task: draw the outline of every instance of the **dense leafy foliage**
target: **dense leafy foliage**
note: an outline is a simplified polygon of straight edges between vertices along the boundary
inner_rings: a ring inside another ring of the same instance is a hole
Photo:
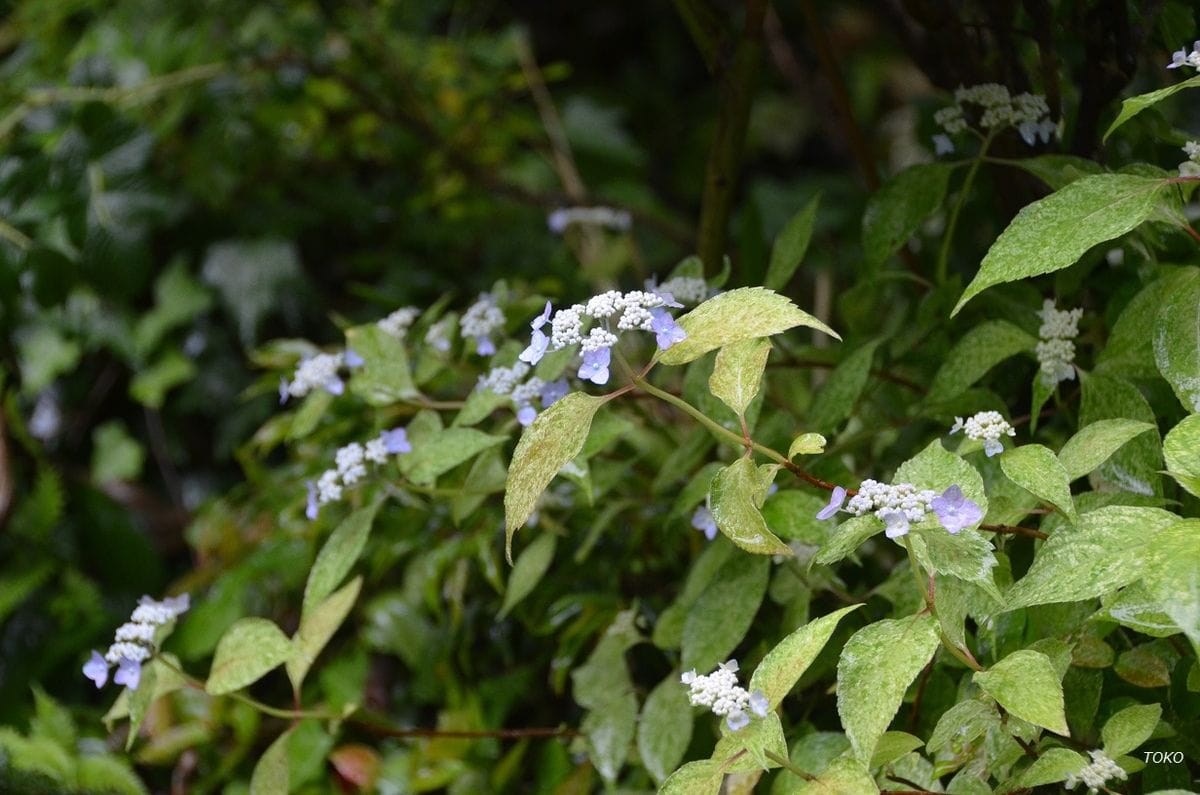
[[[951,26],[889,4],[725,4],[694,0],[643,8],[511,14],[472,3],[28,3],[4,19],[0,181],[0,368],[0,790],[18,792],[524,792],[1017,793],[1079,786],[1113,792],[1193,792],[1200,759],[1200,271],[1193,198],[1200,165],[1186,104],[1200,80],[1164,71],[1168,52],[1197,29],[1188,3],[1156,3],[1153,16],[1102,3],[938,4]],[[590,29],[635,37],[621,49],[583,40]],[[1200,71],[1200,53],[1183,50],[1171,68]]]

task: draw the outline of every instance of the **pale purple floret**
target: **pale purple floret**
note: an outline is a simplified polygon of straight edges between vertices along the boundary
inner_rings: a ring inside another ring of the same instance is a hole
[[[1168,69],[1175,69],[1187,65],[1187,57],[1188,53],[1185,47],[1179,51],[1172,54],[1172,62],[1165,67]]]
[[[750,718],[746,713],[740,710],[736,710],[729,713],[726,718],[726,723],[731,731],[738,731],[746,726],[750,723]]]
[[[908,517],[902,512],[898,510],[883,510],[876,515],[884,521],[886,526],[885,534],[888,538],[893,539],[906,535],[909,531],[910,523]]]
[[[610,375],[609,368],[611,361],[611,348],[599,348],[583,354],[583,361],[578,371],[578,377],[582,380],[589,381],[597,385],[603,385],[608,382]]]
[[[986,456],[990,458],[1004,451],[1003,444],[997,439],[987,439],[984,443],[984,451]]]
[[[704,533],[707,539],[711,541],[715,538],[718,532],[718,528],[714,518],[710,510],[707,506],[702,505],[697,508],[692,517],[691,522],[692,527]]]
[[[570,388],[566,379],[558,379],[558,380],[545,383],[540,392],[540,397],[543,408],[547,408],[563,398],[568,394]]]
[[[933,499],[930,504],[932,509],[945,529],[952,534],[956,534],[982,520],[983,513],[979,505],[965,496],[959,486],[955,484],[950,487],[941,495]]]
[[[519,422],[523,427],[527,427],[533,423],[538,413],[536,409],[530,405],[524,405],[517,410],[516,415]]]
[[[766,717],[769,711],[770,706],[768,700],[761,690],[756,690],[750,695],[749,704],[750,710],[759,717]]]
[[[659,306],[651,310],[652,322],[651,320],[652,329],[656,336],[656,341],[659,349],[666,350],[675,344],[681,342],[687,338],[687,333],[666,310]]]
[[[344,363],[349,368],[355,368],[365,365],[365,360],[352,349],[347,348],[344,357]]]
[[[307,491],[305,515],[311,521],[317,518],[319,511],[318,493],[315,481],[309,480],[305,483]]]
[[[551,302],[547,301],[543,312],[529,323],[532,330],[530,345],[518,356],[520,360],[532,365],[538,363],[546,352],[550,341],[549,337],[540,330],[550,319],[552,308]]]
[[[131,690],[136,690],[140,682],[141,662],[122,657],[118,663],[118,668],[113,678],[115,684],[127,686]]]
[[[841,508],[847,495],[847,490],[840,486],[835,486],[832,492],[829,503],[815,516],[820,520],[826,520],[833,517]]]
[[[944,154],[950,154],[954,152],[954,144],[948,135],[944,134],[937,134],[932,137],[935,149],[935,156],[940,156]]]
[[[83,674],[94,682],[97,688],[103,687],[107,683],[109,672],[109,665],[101,654],[93,649],[91,657],[84,665],[82,669]]]
[[[397,454],[408,453],[412,451],[411,445],[408,439],[406,429],[402,427],[381,432],[380,438],[384,441],[385,448],[388,453]]]
[[[279,387],[279,404],[282,405],[286,404],[290,396],[290,386],[286,378],[281,377]]]
[[[339,396],[343,394],[345,389],[345,383],[339,378],[334,378],[324,384],[324,388],[330,393],[336,396]]]
[[[495,345],[489,336],[483,335],[475,337],[476,347],[476,353],[481,356],[490,356],[496,353],[496,349]]]

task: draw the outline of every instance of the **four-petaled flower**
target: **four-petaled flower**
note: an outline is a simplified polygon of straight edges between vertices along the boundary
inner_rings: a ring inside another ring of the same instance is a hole
[[[710,510],[707,506],[701,505],[695,511],[691,519],[691,526],[697,530],[702,531],[710,542],[715,538],[718,532],[718,527]]]
[[[384,442],[387,453],[395,454],[408,453],[412,451],[411,445],[408,439],[406,429],[402,427],[381,432],[381,437]]]
[[[516,416],[520,424],[524,427],[528,427],[536,418],[538,412],[532,405],[524,405],[517,410]]]
[[[897,510],[885,510],[878,513],[879,518],[883,520],[886,526],[885,534],[888,538],[893,539],[906,535],[909,532],[910,524],[909,518],[901,511]]]
[[[656,337],[657,345],[661,350],[665,350],[687,338],[687,333],[671,316],[666,310],[660,307],[651,309],[651,325]]]
[[[118,663],[118,668],[113,678],[115,684],[127,686],[131,690],[136,690],[140,682],[141,662],[122,657]]]
[[[578,377],[582,380],[589,381],[597,385],[603,385],[608,382],[610,375],[609,367],[611,362],[611,349],[607,347],[601,347],[583,354],[583,361],[578,371]]]
[[[945,529],[952,534],[956,534],[982,520],[983,513],[979,505],[965,496],[960,487],[956,484],[946,489],[944,493],[931,501],[931,507]]]
[[[547,301],[543,313],[534,318],[530,325],[532,330],[530,345],[520,354],[519,359],[532,365],[540,361],[546,352],[550,341],[549,337],[540,330],[550,319],[552,308],[551,302]]]
[[[109,669],[109,665],[102,655],[97,651],[93,650],[91,657],[88,662],[84,665],[82,670],[85,676],[95,682],[97,688],[103,687],[106,683],[108,679]]]

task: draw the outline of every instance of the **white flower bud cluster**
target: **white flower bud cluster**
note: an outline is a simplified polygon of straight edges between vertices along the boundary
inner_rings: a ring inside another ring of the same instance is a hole
[[[485,376],[481,376],[478,383],[478,389],[490,389],[498,395],[509,395],[517,385],[530,371],[530,365],[519,361],[511,367],[494,367]]]
[[[479,296],[478,300],[465,311],[460,320],[460,335],[466,338],[489,337],[492,333],[502,328],[505,322],[505,316],[497,304],[494,296],[489,293],[484,293]]]
[[[700,304],[709,296],[709,288],[707,282],[701,278],[680,276],[672,278],[653,288],[648,284],[647,288],[658,294],[669,294],[677,301],[683,304]]]
[[[586,336],[583,332],[584,318],[608,321],[619,314],[616,324],[618,331],[631,330],[652,331],[653,317],[650,310],[664,306],[663,298],[652,291],[633,291],[626,293],[607,291],[589,299],[585,304],[578,304],[556,311],[551,319],[550,347],[556,350],[574,344],[581,344],[581,350],[585,353],[604,348],[610,348],[618,342],[618,335],[601,326],[593,326]]]
[[[424,338],[425,343],[438,351],[445,352],[449,350],[451,346],[450,328],[453,322],[453,318],[447,317],[438,321],[430,326]]]
[[[1001,436],[1015,436],[1015,429],[1003,417],[998,411],[983,411],[971,416],[964,421],[962,417],[956,417],[954,425],[950,429],[951,434],[963,429],[967,438],[984,442],[985,453],[990,457],[1002,451],[1003,447],[999,440]]]
[[[397,309],[384,318],[378,321],[376,325],[387,333],[399,339],[404,339],[409,328],[420,314],[420,309],[413,306],[408,306]]]
[[[323,388],[335,382],[340,383],[338,371],[344,364],[344,353],[328,354],[324,353],[302,360],[298,365],[291,381],[287,383],[287,393],[294,397],[303,397],[313,390]]]
[[[707,707],[716,715],[725,717],[729,728],[736,731],[750,723],[746,713],[747,709],[760,717],[765,717],[769,709],[769,702],[759,690],[752,694],[739,685],[737,674],[739,667],[735,659],[720,664],[711,674],[697,675],[695,668],[681,674],[681,683],[689,687],[689,700],[692,705]]]
[[[1126,780],[1127,773],[1100,749],[1088,751],[1092,761],[1078,772],[1069,775],[1064,783],[1066,789],[1073,789],[1080,783],[1086,784],[1090,793],[1098,792],[1109,779]]]
[[[575,224],[590,224],[609,228],[619,231],[628,231],[632,225],[632,217],[629,212],[606,207],[576,207],[574,208],[559,208],[550,213],[547,219],[548,228],[556,234],[563,234],[568,226]]]
[[[857,493],[847,503],[846,510],[856,516],[872,513],[882,520],[887,521],[881,514],[896,511],[901,513],[911,522],[920,522],[931,508],[931,501],[939,494],[932,490],[917,490],[914,485],[907,483],[889,485],[870,479],[862,481]]]
[[[1184,66],[1188,66],[1195,69],[1200,70],[1200,41],[1196,41],[1193,46],[1193,50],[1189,53],[1185,47],[1173,54],[1173,58],[1172,63],[1167,65],[1167,69],[1175,69]]]
[[[1200,176],[1200,141],[1193,140],[1186,142],[1182,148],[1189,159],[1180,164],[1179,169],[1180,176]]]
[[[544,380],[536,376],[532,376],[523,383],[517,385],[511,390],[510,394],[513,404],[519,407],[528,405],[541,396],[541,392],[545,385]]]
[[[955,105],[940,110],[934,114],[934,120],[945,133],[934,137],[939,154],[954,151],[948,136],[963,132],[968,126],[967,116],[963,106],[968,103],[979,107],[978,125],[985,130],[996,131],[1009,127],[1015,127],[1025,142],[1032,147],[1039,139],[1044,143],[1048,142],[1051,136],[1057,133],[1057,126],[1049,119],[1049,107],[1044,96],[1027,93],[1012,96],[1004,85],[989,83],[968,87],[961,87],[955,91]]]
[[[407,447],[406,435],[399,431],[385,431],[378,437],[367,441],[365,445],[358,442],[353,442],[338,449],[335,454],[335,467],[323,472],[314,485],[310,483],[310,513],[314,514],[319,507],[341,499],[345,488],[353,486],[366,477],[368,473],[367,463],[378,465],[386,463],[389,453],[388,434],[400,434],[404,439],[403,444]]]
[[[190,608],[190,600],[188,594],[179,597],[169,598],[160,602],[143,595],[131,615],[130,621],[117,628],[113,641],[103,658],[109,665],[117,665],[122,658],[137,663],[143,662],[151,657],[155,649],[154,638],[158,628],[170,622]]]
[[[1040,364],[1042,381],[1050,387],[1062,381],[1075,379],[1075,370],[1073,364],[1075,353],[1075,346],[1073,340],[1078,334],[1078,323],[1082,316],[1083,309],[1079,308],[1064,311],[1056,310],[1052,299],[1046,299],[1039,314],[1042,319],[1039,335],[1041,339],[1036,347],[1036,353]]]

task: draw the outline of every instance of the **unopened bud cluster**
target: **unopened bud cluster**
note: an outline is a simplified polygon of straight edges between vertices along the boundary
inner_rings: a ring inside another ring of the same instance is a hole
[[[289,397],[302,397],[317,389],[324,389],[335,395],[343,394],[345,385],[339,374],[342,367],[346,365],[346,356],[342,353],[330,354],[323,353],[303,359],[299,362],[291,380],[282,380],[280,386],[280,403],[286,402]]]
[[[757,690],[752,694],[739,685],[737,674],[739,667],[735,659],[720,664],[711,674],[698,675],[694,669],[681,674],[681,682],[689,687],[689,700],[692,705],[707,707],[716,715],[725,717],[729,729],[736,731],[748,725],[750,721],[747,710],[760,717],[765,717],[769,710],[769,703],[763,693]]]
[[[421,310],[413,306],[407,306],[397,309],[376,323],[378,327],[397,339],[404,339],[408,330],[420,314]]]
[[[1081,782],[1088,787],[1089,794],[1099,791],[1109,779],[1125,780],[1127,776],[1124,770],[1101,750],[1096,749],[1089,752],[1092,761],[1075,774],[1069,774],[1064,784],[1067,789],[1073,789]]]
[[[961,417],[956,417],[954,425],[950,429],[951,434],[963,429],[967,438],[983,442],[985,454],[991,457],[1003,451],[1003,446],[999,439],[1006,435],[1010,437],[1015,436],[1015,429],[1003,417],[999,412],[993,411],[979,412],[965,420]]]
[[[117,666],[114,682],[136,690],[140,682],[141,666],[157,652],[155,637],[159,628],[170,623],[189,608],[190,602],[188,594],[159,601],[143,596],[131,615],[130,620],[116,629],[113,642],[105,654],[93,651],[90,659],[83,667],[83,674],[93,681],[99,689],[108,681],[110,667]]]
[[[1180,164],[1179,169],[1180,176],[1200,176],[1200,141],[1193,140],[1185,143],[1182,148],[1189,159]]]
[[[967,106],[974,106],[971,115],[979,127],[990,132],[995,132],[1008,127],[1015,127],[1026,144],[1032,146],[1039,140],[1045,144],[1058,130],[1049,117],[1049,108],[1044,96],[1025,92],[1014,96],[1002,85],[990,83],[967,87],[961,87],[955,91],[955,104],[935,112],[934,119],[944,132],[934,136],[935,151],[939,155],[955,151],[950,137],[966,130],[969,126]]]
[[[710,288],[704,279],[696,277],[677,276],[657,285],[651,280],[647,280],[645,287],[649,291],[664,296],[668,296],[685,305],[693,305],[701,303],[710,296]]]
[[[1200,41],[1196,41],[1190,54],[1184,46],[1180,51],[1173,53],[1172,62],[1165,67],[1168,69],[1174,69],[1187,66],[1200,71]]]
[[[862,482],[857,493],[847,503],[846,510],[853,515],[860,516],[871,513],[886,521],[885,514],[892,512],[899,512],[911,522],[920,522],[930,509],[930,503],[937,496],[937,492],[932,490],[919,490],[910,483],[886,484],[868,478]]]
[[[1043,309],[1037,314],[1043,319],[1039,332],[1040,340],[1036,347],[1043,382],[1050,387],[1062,381],[1075,379],[1074,361],[1075,351],[1074,339],[1078,333],[1078,323],[1082,316],[1083,309],[1056,310],[1052,299],[1045,299]]]
[[[498,305],[495,296],[489,293],[483,293],[473,305],[464,312],[460,321],[460,332],[463,337],[471,339],[476,343],[476,354],[483,356],[489,356],[497,352],[491,336],[504,327],[505,317]]]
[[[548,382],[535,375],[525,378],[532,371],[528,364],[519,361],[510,367],[495,367],[479,379],[478,389],[489,389],[499,395],[505,395],[511,398],[516,416],[523,426],[529,426],[537,416],[537,411],[533,406],[534,400],[540,400],[544,409],[566,396],[569,391],[568,382],[564,379]]]
[[[335,467],[327,470],[315,482],[307,481],[308,493],[306,515],[310,520],[316,519],[321,506],[341,499],[345,488],[353,486],[368,475],[367,464],[385,464],[389,455],[409,453],[412,449],[407,437],[406,428],[397,428],[381,432],[379,436],[363,444],[356,442],[339,448],[335,454]]]
[[[612,347],[617,344],[621,331],[644,331],[654,333],[659,348],[664,350],[686,338],[686,333],[675,321],[665,308],[682,306],[670,296],[650,291],[623,292],[612,290],[593,296],[587,302],[552,312],[552,306],[548,301],[543,312],[531,322],[531,343],[520,355],[521,361],[534,365],[551,349],[556,350],[579,344],[583,359],[578,371],[578,378],[600,385],[608,382]],[[549,336],[541,330],[547,323],[551,326]]]
[[[550,213],[547,219],[548,228],[556,234],[563,234],[569,225],[576,224],[587,224],[605,227],[620,231],[628,231],[632,225],[632,218],[629,212],[606,207],[576,207],[574,208],[559,208]]]

